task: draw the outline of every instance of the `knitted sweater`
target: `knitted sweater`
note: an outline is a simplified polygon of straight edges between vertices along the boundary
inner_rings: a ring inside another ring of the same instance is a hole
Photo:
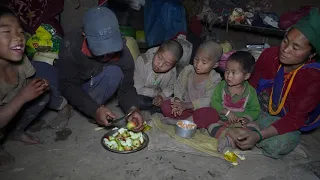
[[[226,81],[221,81],[216,87],[212,96],[211,105],[211,107],[215,109],[219,112],[223,109],[225,108],[229,110],[233,113],[238,117],[244,117],[251,121],[255,121],[258,117],[261,111],[260,106],[256,92],[254,88],[246,81],[244,85],[245,85],[245,91],[241,94],[237,94],[233,96],[231,96],[229,91],[228,90]],[[224,115],[220,115],[221,120],[227,120],[227,119]]]

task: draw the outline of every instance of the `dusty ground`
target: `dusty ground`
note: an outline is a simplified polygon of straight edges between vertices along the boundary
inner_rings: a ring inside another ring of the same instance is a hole
[[[55,116],[55,112],[49,112],[41,121],[29,130],[38,136],[43,140],[43,144],[31,146],[27,146],[16,142],[7,142],[4,148],[15,156],[16,162],[7,166],[0,167],[0,180],[70,180],[109,179],[124,180],[129,179],[155,179],[164,180],[168,179],[183,180],[200,179],[235,180],[239,179],[252,180],[296,180],[300,179],[311,180],[320,178],[320,130],[303,136],[303,141],[308,152],[308,158],[302,158],[296,155],[291,155],[282,160],[275,160],[259,155],[254,155],[246,156],[246,160],[236,167],[231,167],[229,163],[217,158],[200,156],[182,153],[163,151],[157,151],[145,149],[137,153],[126,155],[120,155],[106,151],[100,144],[101,137],[107,130],[95,131],[96,125],[88,123],[88,119],[76,112],[72,118],[65,130],[54,130],[47,127],[46,122],[48,122]],[[65,0],[65,10],[62,16],[62,24],[66,31],[76,27],[80,27],[83,13],[90,7],[95,5],[97,1],[89,0]],[[122,113],[112,104],[112,109],[116,111],[119,116]]]
[[[107,151],[101,146],[100,141],[103,135],[108,130],[95,131],[96,125],[88,123],[88,119],[78,113],[73,116],[68,125],[64,130],[53,130],[47,127],[45,122],[47,122],[55,116],[55,112],[49,112],[43,117],[41,121],[30,129],[31,132],[42,138],[44,144],[28,146],[15,142],[7,142],[4,148],[15,156],[16,162],[7,166],[0,167],[0,174],[1,180],[35,180],[39,179],[54,180],[66,180],[111,179],[124,180],[129,178],[134,179],[157,179],[161,180],[170,179],[182,180],[189,179],[211,179],[228,180],[247,179],[245,180],[306,179],[311,180],[320,178],[320,157],[318,149],[320,145],[319,131],[303,137],[305,145],[308,151],[309,158],[303,158],[296,155],[291,155],[282,160],[276,160],[265,157],[261,155],[254,155],[246,156],[246,160],[236,167],[231,167],[229,163],[217,158],[200,156],[182,153],[163,151],[156,151],[145,149],[137,153],[126,155],[115,154]],[[112,109],[120,115],[121,111],[112,104]]]

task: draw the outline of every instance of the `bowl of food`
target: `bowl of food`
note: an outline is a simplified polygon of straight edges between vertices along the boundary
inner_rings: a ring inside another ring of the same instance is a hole
[[[197,129],[197,125],[194,123],[190,121],[186,120],[179,120],[175,125],[175,131],[176,135],[177,135],[183,138],[192,138],[194,135]]]
[[[107,150],[115,153],[126,154],[135,152],[139,151],[143,149],[148,146],[149,139],[146,133],[142,132],[133,132],[129,130],[124,128],[120,128],[120,129],[111,130],[102,137],[101,142],[102,146]]]

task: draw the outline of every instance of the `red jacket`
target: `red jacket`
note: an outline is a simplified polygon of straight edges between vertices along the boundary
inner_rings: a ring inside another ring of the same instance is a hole
[[[291,89],[288,95],[284,106],[288,110],[286,115],[281,118],[277,121],[272,124],[277,130],[279,134],[284,134],[290,132],[295,131],[301,128],[304,124],[307,119],[308,114],[317,106],[320,101],[320,71],[310,68],[306,68],[298,71],[293,82]],[[260,78],[267,79],[274,79],[276,75],[278,68],[280,64],[278,57],[279,53],[279,47],[273,47],[267,49],[263,51],[257,62],[253,73],[250,79],[249,78],[249,82],[255,89],[257,86]],[[271,89],[267,89],[270,95]],[[285,91],[287,87],[285,85],[284,90]]]

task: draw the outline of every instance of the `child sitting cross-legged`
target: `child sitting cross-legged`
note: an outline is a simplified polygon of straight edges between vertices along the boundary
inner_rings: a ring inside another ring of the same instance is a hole
[[[162,103],[161,108],[162,112],[165,117],[161,119],[162,122],[168,124],[176,124],[177,119],[184,120],[182,119],[192,118],[193,114],[197,109],[210,106],[210,100],[213,91],[215,87],[221,80],[221,76],[213,69],[218,66],[218,62],[222,54],[222,47],[214,41],[206,41],[200,45],[194,58],[193,65],[189,65],[184,68],[179,75],[176,82],[174,86],[174,98],[167,100]]]
[[[211,102],[211,107],[215,109],[220,114],[220,120],[216,123],[211,124],[208,128],[209,134],[219,140],[218,151],[221,152],[227,147],[235,148],[236,146],[233,140],[246,131],[251,130],[256,131],[260,129],[254,122],[258,117],[260,113],[260,107],[255,89],[247,82],[255,65],[255,59],[250,53],[242,51],[237,51],[229,57],[226,63],[226,68],[224,76],[225,80],[221,81],[216,87],[213,94]]]
[[[159,47],[157,47],[150,49],[145,53],[139,56],[135,62],[134,81],[134,85],[139,95],[137,100],[139,109],[148,111],[152,114],[157,112],[161,113],[160,106],[165,98],[172,96],[173,92],[173,87],[176,80],[176,65],[182,56],[183,52],[182,46],[175,40],[170,40],[165,42]]]

